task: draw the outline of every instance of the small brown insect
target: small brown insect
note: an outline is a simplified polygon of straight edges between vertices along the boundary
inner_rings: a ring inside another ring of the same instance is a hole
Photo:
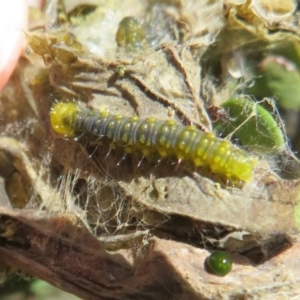
[[[229,115],[228,111],[224,108],[216,106],[210,106],[212,107],[207,108],[207,110],[212,121],[213,122],[214,122],[220,121],[224,123],[229,120]]]

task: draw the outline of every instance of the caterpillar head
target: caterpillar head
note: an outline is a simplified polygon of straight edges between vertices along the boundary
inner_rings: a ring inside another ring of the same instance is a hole
[[[54,104],[51,110],[50,115],[50,120],[52,128],[58,133],[63,134],[68,137],[73,137],[74,135],[74,126],[73,126],[76,115],[78,111],[78,106],[74,103],[67,103],[59,102]]]
[[[231,172],[231,177],[235,177],[245,182],[247,182],[251,180],[253,175],[253,169],[259,160],[255,157],[242,157],[240,158],[235,160],[232,164],[230,172]]]

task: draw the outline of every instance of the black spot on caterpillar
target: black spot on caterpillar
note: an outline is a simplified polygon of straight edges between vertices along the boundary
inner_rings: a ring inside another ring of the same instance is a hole
[[[250,181],[252,178],[253,169],[257,162],[257,158],[249,156],[246,152],[230,143],[229,141],[216,137],[211,133],[205,133],[199,130],[194,126],[184,126],[171,120],[162,121],[154,118],[140,119],[137,117],[124,117],[120,115],[112,115],[105,111],[98,111],[87,108],[80,108],[78,104],[58,102],[52,108],[50,115],[51,124],[53,129],[57,132],[69,137],[77,135],[92,135],[98,139],[107,139],[112,148],[123,147],[127,153],[139,151],[148,156],[152,154],[157,154],[163,157],[175,157],[180,160],[191,161],[196,166],[205,166],[210,168],[214,172],[218,174],[223,175],[230,179],[235,179],[243,181]]]

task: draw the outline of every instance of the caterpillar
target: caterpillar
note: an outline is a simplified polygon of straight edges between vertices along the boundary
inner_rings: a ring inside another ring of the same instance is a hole
[[[75,103],[70,103],[58,102],[53,105],[50,114],[50,120],[52,128],[58,133],[71,137],[82,135],[92,136],[97,139],[107,140],[111,148],[122,147],[128,153],[139,151],[146,156],[153,154],[157,154],[162,157],[174,157],[179,160],[190,161],[197,167],[208,167],[213,172],[225,176],[229,179],[233,179],[246,182],[252,179],[253,169],[257,162],[257,158],[249,156],[246,152],[230,143],[229,141],[216,137],[211,133],[206,133],[199,130],[194,126],[186,126],[179,124],[172,120],[168,120],[164,121],[153,118],[141,119],[135,116],[127,117],[111,114],[104,110],[98,111],[85,107],[84,109]]]

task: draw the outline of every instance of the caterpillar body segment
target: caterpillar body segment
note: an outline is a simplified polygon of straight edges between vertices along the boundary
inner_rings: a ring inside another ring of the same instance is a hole
[[[139,151],[146,155],[158,154],[162,157],[175,157],[178,159],[186,161],[192,161],[195,166],[205,166],[210,168],[214,172],[225,176],[230,179],[236,179],[244,181],[248,181],[252,179],[253,168],[258,160],[250,156],[244,151],[233,145],[228,141],[219,138],[210,133],[205,133],[199,130],[194,126],[184,126],[171,120],[164,121],[153,118],[143,119],[136,117],[124,117],[120,115],[112,115],[105,111],[98,111],[87,108],[80,108],[76,103],[64,103],[60,102],[53,105],[50,115],[52,128],[57,132],[69,137],[76,135],[82,135],[93,136],[93,138],[107,140],[112,148],[120,147],[124,148],[126,152],[134,152]]]

